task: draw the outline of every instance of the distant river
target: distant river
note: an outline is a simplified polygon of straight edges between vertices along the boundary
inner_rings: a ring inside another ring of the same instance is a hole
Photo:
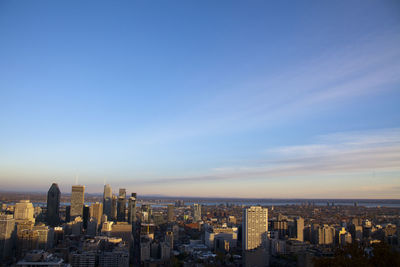
[[[316,206],[325,206],[329,205],[342,206],[354,206],[354,205],[366,207],[387,207],[400,208],[400,200],[283,200],[257,200],[259,201],[251,200],[242,200],[244,199],[221,201],[212,201],[204,199],[200,199],[194,202],[192,198],[190,201],[185,201],[185,205],[192,205],[196,203],[209,206],[222,205],[244,205],[248,206],[252,205],[275,206],[295,205],[299,205],[310,204]],[[152,207],[163,207],[169,204],[174,204],[174,202],[165,200],[161,202],[147,201],[143,199],[142,203],[151,204]],[[45,207],[47,204],[44,202],[37,202],[33,204],[36,206]],[[67,202],[63,202],[60,206],[66,206],[71,204]],[[90,205],[92,202],[86,202],[85,205]],[[140,201],[136,206],[141,206]]]

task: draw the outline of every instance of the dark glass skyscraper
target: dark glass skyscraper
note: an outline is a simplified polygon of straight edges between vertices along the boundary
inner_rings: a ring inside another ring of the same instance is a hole
[[[83,208],[83,213],[82,217],[83,221],[83,228],[86,229],[87,229],[88,222],[89,220],[90,212],[89,207],[88,205],[84,205]]]
[[[120,197],[118,198],[117,207],[117,221],[121,222],[125,221],[126,209],[126,199],[122,197]]]
[[[117,221],[123,222],[124,220],[125,222],[126,212],[126,189],[120,188],[119,191],[119,195],[117,205]]]
[[[60,201],[61,193],[57,184],[58,183],[53,183],[48,191],[47,200],[47,217],[46,217],[48,225],[53,227],[59,225],[60,219],[59,213]]]
[[[111,204],[112,202],[111,207],[111,220],[116,220],[117,218],[117,197],[114,195],[112,195]]]
[[[66,206],[66,215],[65,219],[66,217],[66,222],[70,222],[71,220],[71,214],[70,216],[71,210],[71,206]]]
[[[136,193],[131,193],[131,197],[129,198],[128,207],[128,222],[134,224],[132,223],[136,222]]]

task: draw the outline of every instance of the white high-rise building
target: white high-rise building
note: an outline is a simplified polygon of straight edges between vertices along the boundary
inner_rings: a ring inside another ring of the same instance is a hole
[[[20,200],[20,202],[16,203],[15,206],[14,215],[14,219],[17,221],[15,222],[28,221],[35,222],[34,215],[34,208],[32,203],[28,200]]]
[[[243,236],[243,250],[251,250],[262,246],[265,241],[267,237],[268,227],[268,208],[263,208],[259,206],[252,206],[252,207],[244,209],[243,218],[243,232],[242,230]]]

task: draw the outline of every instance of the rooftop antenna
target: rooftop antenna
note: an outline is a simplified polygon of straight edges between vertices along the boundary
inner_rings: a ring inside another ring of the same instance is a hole
[[[104,186],[106,183],[106,178],[104,178]]]
[[[75,184],[78,185],[78,175],[75,175]]]

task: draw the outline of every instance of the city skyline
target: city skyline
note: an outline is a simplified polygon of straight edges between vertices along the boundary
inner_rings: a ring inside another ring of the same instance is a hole
[[[167,200],[159,199],[153,202],[141,203],[137,210],[136,193],[131,193],[128,206],[125,204],[120,212],[119,200],[127,197],[125,188],[118,189],[118,203],[113,200],[111,217],[104,214],[105,208],[101,202],[101,196],[78,209],[84,211],[76,218],[70,213],[80,201],[74,200],[74,193],[82,192],[73,186],[70,205],[60,205],[60,196],[57,184],[52,184],[47,195],[47,206],[41,206],[38,198],[34,201],[20,199],[16,200],[14,195],[2,196],[0,219],[0,259],[5,266],[34,266],[53,263],[58,266],[138,266],[150,262],[158,266],[172,266],[174,262],[184,263],[190,266],[208,262],[215,266],[271,266],[277,262],[279,266],[325,266],[327,261],[336,266],[338,262],[344,262],[343,258],[334,254],[338,251],[348,251],[350,256],[345,259],[346,265],[355,266],[361,257],[366,262],[378,262],[380,266],[397,266],[400,261],[399,246],[398,212],[399,206],[382,205],[370,206],[365,202],[348,205],[338,202],[325,202],[325,204],[310,202],[287,203],[283,205],[272,205],[264,202],[256,205],[248,202],[216,202],[203,205],[198,202],[186,202],[182,200]],[[103,200],[111,197],[116,200],[116,196],[110,194],[111,189],[107,184],[104,188]],[[216,252],[236,256],[232,259],[216,256]],[[67,256],[57,253],[61,248],[64,252],[66,245],[73,249],[66,250]],[[362,253],[366,248],[371,251],[382,251],[384,256],[379,253]],[[353,255],[358,255],[358,259],[353,260]],[[51,221],[57,222],[51,227]]]
[[[216,2],[189,3],[176,1],[155,4],[123,2],[115,5],[93,2],[80,3],[80,9],[73,4],[47,1],[36,3],[10,2],[0,2],[0,77],[0,182],[2,190],[19,191],[29,190],[46,192],[52,183],[57,183],[62,193],[70,193],[77,179],[87,193],[102,193],[104,184],[110,184],[113,189],[124,188],[139,195],[258,198],[345,198],[400,199],[400,34],[400,5],[397,1],[325,3],[314,1],[308,3]]]

